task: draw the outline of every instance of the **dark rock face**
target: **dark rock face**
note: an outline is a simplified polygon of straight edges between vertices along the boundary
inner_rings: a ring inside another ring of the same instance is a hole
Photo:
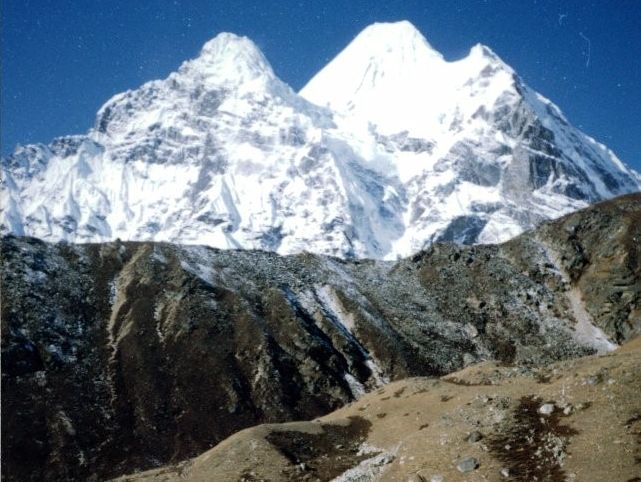
[[[445,242],[452,241],[461,244],[472,244],[476,239],[487,223],[487,220],[477,216],[459,216],[453,220],[439,237],[436,241]]]
[[[561,265],[583,296],[585,307],[593,321],[615,342],[620,343],[641,333],[641,194],[635,194],[599,204],[593,208],[542,226],[537,232],[558,253]],[[520,242],[526,241],[528,237],[521,237]]]
[[[86,245],[47,244],[30,238],[4,237],[2,244],[2,471],[6,480],[85,480],[92,474],[100,479],[184,459],[208,449],[235,431],[259,423],[311,418],[333,410],[383,382],[410,376],[443,374],[484,358],[522,364],[537,364],[593,352],[597,346],[573,332],[578,318],[588,316],[611,340],[621,341],[641,332],[641,194],[616,199],[547,224],[504,245],[465,247],[442,243],[400,262],[348,261],[307,254],[286,257],[264,252],[230,251],[156,243],[114,243]],[[578,313],[568,293],[580,293],[585,313]]]
[[[599,197],[585,166],[581,167],[566,156],[559,147],[553,132],[544,126],[541,121],[526,103],[521,102],[514,111],[501,112],[499,107],[495,120],[499,129],[518,138],[521,143],[512,151],[513,161],[505,170],[503,186],[503,193],[512,200],[519,200],[526,193],[543,187],[551,183],[555,192],[574,199],[595,202]],[[581,157],[596,166],[600,164],[587,150]],[[607,181],[614,187],[619,185],[615,178]],[[563,120],[552,112],[553,116],[560,121]],[[569,182],[559,183],[561,179],[569,180]]]

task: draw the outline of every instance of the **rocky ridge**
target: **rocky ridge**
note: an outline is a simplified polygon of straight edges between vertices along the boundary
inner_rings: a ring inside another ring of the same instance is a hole
[[[2,239],[2,357],[3,473],[7,480],[72,480],[110,477],[186,459],[210,448],[240,429],[261,423],[309,419],[328,413],[391,381],[416,376],[440,376],[488,359],[521,366],[535,366],[611,349],[641,333],[641,194],[611,200],[544,225],[501,245],[463,246],[443,242],[402,261],[346,260],[309,254],[282,257],[270,252],[225,250],[160,243],[50,244],[34,239],[9,236]]]

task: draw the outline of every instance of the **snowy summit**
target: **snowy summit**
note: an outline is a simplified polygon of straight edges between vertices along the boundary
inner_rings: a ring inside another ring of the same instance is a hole
[[[94,127],[86,134],[55,139],[48,145],[24,145],[2,160],[1,232],[55,241],[90,242],[116,239],[169,241],[227,248],[264,249],[285,254],[306,251],[349,257],[393,258],[410,254],[440,239],[472,244],[504,241],[548,218],[554,218],[600,200],[641,189],[641,177],[621,162],[610,150],[571,126],[556,106],[526,86],[510,67],[487,47],[477,44],[464,59],[451,62],[444,59],[410,22],[378,23],[366,28],[297,94],[278,78],[253,41],[225,32],[205,44],[199,56],[182,64],[176,73],[113,97],[99,110]]]

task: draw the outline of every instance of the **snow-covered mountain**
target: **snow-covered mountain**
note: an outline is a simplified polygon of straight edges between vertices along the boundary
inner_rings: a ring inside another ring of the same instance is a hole
[[[249,39],[225,33],[206,43],[198,57],[185,63],[168,77],[113,97],[98,112],[95,126],[85,135],[55,139],[51,144],[22,146],[2,161],[1,231],[53,240],[82,242],[124,239],[206,244],[223,248],[255,248],[287,253],[306,251],[343,256],[390,258],[410,254],[437,240],[479,243],[503,241],[545,219],[557,217],[596,201],[641,189],[641,177],[622,163],[612,152],[570,125],[555,105],[526,86],[488,47],[477,45],[461,61],[447,62],[409,22],[369,26],[297,94],[277,77],[258,48]]]

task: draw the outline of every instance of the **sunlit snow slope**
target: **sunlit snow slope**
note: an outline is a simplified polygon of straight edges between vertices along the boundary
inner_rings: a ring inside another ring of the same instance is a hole
[[[1,231],[53,240],[82,242],[124,239],[206,244],[223,248],[255,248],[293,254],[304,250],[340,256],[390,258],[410,254],[437,240],[480,243],[505,240],[547,218],[553,218],[593,202],[641,189],[641,178],[606,148],[570,125],[556,106],[524,85],[511,68],[486,47],[477,44],[464,59],[448,63],[409,22],[373,25],[365,29],[297,95],[275,76],[264,56],[250,40],[225,33],[205,44],[199,56],[168,77],[113,97],[99,110],[95,126],[86,135],[57,138],[51,144],[22,146],[2,161]]]

